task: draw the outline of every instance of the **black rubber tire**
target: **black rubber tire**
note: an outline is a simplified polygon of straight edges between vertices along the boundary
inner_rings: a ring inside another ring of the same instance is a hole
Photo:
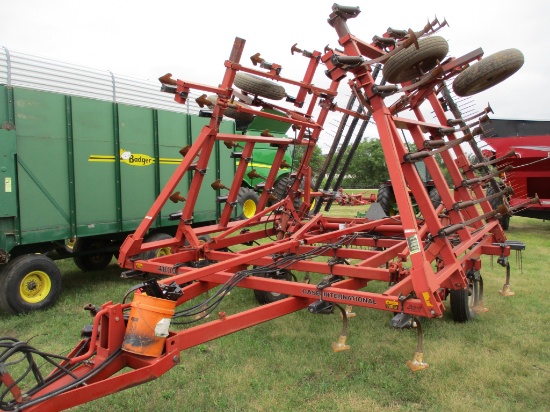
[[[140,259],[147,260],[162,256],[171,254],[170,248],[160,248],[140,253]],[[158,232],[160,233],[155,233],[151,234],[144,239],[144,243],[170,239],[174,238],[166,233]]]
[[[231,118],[238,121],[246,122],[250,122],[256,117],[252,114],[243,112],[239,112],[237,109],[231,107],[227,107],[224,112],[224,116]],[[216,103],[218,96],[216,95],[211,95],[206,98],[214,103]],[[242,102],[234,101],[233,104],[240,106],[247,107],[245,108],[250,108],[250,106]]]
[[[293,179],[287,176],[285,176],[276,181],[274,185],[273,195],[275,196],[278,201],[282,199],[287,196],[289,189],[293,183]],[[302,203],[302,197],[295,197],[293,201],[294,207],[298,211]]]
[[[432,187],[429,192],[429,194],[430,200],[435,210],[441,203],[442,203],[441,198],[436,188],[434,187]]]
[[[510,219],[510,215],[506,214],[499,218],[500,225],[502,226],[503,230],[507,230],[509,229]],[[501,198],[496,198],[490,199],[489,202],[493,210],[498,210],[501,205],[502,205],[502,201]],[[486,196],[490,196],[496,193],[495,192],[490,184],[487,187],[486,192]]]
[[[461,323],[473,320],[476,316],[476,312],[472,310],[470,300],[472,292],[472,287],[468,287],[470,288],[459,290],[450,290],[450,300],[451,314],[454,321]]]
[[[437,61],[442,61],[447,54],[449,49],[447,41],[443,37],[437,36],[431,36],[426,38],[422,38],[418,40],[419,49],[412,45],[396,53],[396,54],[390,57],[384,65],[383,70],[384,77],[388,83],[401,83],[415,79],[421,75],[418,69],[420,67],[424,73],[432,69],[437,65]]]
[[[83,271],[96,271],[105,269],[111,262],[113,257],[113,252],[100,251],[111,246],[110,242],[102,239],[86,238],[77,238],[73,248],[73,252],[75,254],[92,250],[98,250],[97,254],[91,254],[78,256],[74,256],[73,260],[77,267]]]
[[[280,293],[265,291],[258,290],[254,290],[254,294],[256,299],[259,304],[267,304],[275,302],[284,299],[288,297],[288,295]],[[256,275],[254,276],[276,279],[290,281],[294,280],[292,274],[289,270],[283,269],[266,274],[262,275]]]
[[[38,254],[32,254],[28,255],[21,255],[10,261],[3,269],[0,274],[0,309],[8,313],[14,314],[25,313],[37,310],[42,310],[53,306],[60,296],[62,280],[60,271],[54,261],[44,255]]]
[[[512,48],[500,51],[484,58],[461,72],[455,79],[453,83],[453,89],[456,95],[460,97],[470,96],[476,94],[492,87],[516,73],[524,65],[524,57],[521,51]]]
[[[394,206],[396,202],[392,187],[387,185],[382,185],[378,191],[377,197],[377,201],[384,212],[388,216],[394,216],[396,213]]]
[[[274,100],[281,100],[287,96],[284,87],[266,79],[246,73],[240,73],[240,72],[235,75],[234,85],[238,87],[242,90],[251,94]]]
[[[257,208],[259,201],[259,197],[256,191],[250,188],[244,187],[240,187],[238,195],[237,200],[241,208],[241,214],[237,218],[238,220],[242,220],[250,218],[256,214]]]
[[[499,221],[503,230],[508,230],[509,228],[511,215],[506,214],[499,219]]]

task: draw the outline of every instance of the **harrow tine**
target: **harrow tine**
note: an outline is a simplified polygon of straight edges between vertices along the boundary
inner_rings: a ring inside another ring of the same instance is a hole
[[[515,151],[512,149],[506,154],[499,158],[485,162],[473,164],[470,165],[470,168],[475,170],[483,167],[502,162],[505,159],[515,156]]]
[[[484,201],[489,201],[492,199],[498,198],[504,196],[510,195],[513,193],[513,189],[508,186],[501,191],[492,195],[477,199],[473,200],[457,202],[453,204],[452,209],[456,211],[469,207],[473,206],[480,203]]]
[[[461,182],[461,186],[464,187],[469,187],[484,182],[493,178],[503,173],[505,173],[513,169],[510,165],[499,170],[498,169],[495,171],[491,173],[478,177],[469,179],[465,179]]]

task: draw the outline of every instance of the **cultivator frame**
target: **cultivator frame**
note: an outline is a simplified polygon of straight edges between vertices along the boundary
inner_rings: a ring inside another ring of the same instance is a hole
[[[220,337],[308,307],[310,313],[329,313],[344,304],[389,311],[418,323],[420,317],[441,317],[445,310],[443,302],[449,294],[456,293],[459,309],[452,309],[456,320],[468,320],[471,308],[483,311],[480,255],[495,255],[504,263],[511,252],[497,218],[506,211],[493,211],[481,187],[486,181],[475,173],[459,143],[475,144],[471,129],[449,126],[440,92],[446,82],[483,57],[481,48],[459,58],[448,58],[416,80],[397,85],[376,85],[372,75],[372,65],[386,63],[389,58],[445,25],[434,20],[419,32],[390,30],[370,44],[351,34],[346,21],[359,15],[359,8],[334,5],[328,22],[335,28],[341,48],[310,52],[297,49],[308,62],[304,77],[300,82],[282,77],[282,68],[255,55],[253,61],[259,68],[248,67],[240,63],[246,41],[236,38],[220,87],[214,87],[163,76],[161,81],[180,103],[184,103],[191,88],[218,95],[209,124],[205,126],[193,145],[182,149],[183,159],[134,234],[127,238],[119,253],[119,266],[128,269],[126,276],[156,275],[162,288],[183,289],[176,303],[177,307],[209,291],[213,295],[191,309],[176,310],[172,325],[187,316],[189,324],[206,318],[234,286],[277,295],[273,302],[234,314],[219,313],[216,319],[167,334],[162,355],[152,357],[123,350],[130,303],[106,303],[100,308],[90,307],[95,323],[77,347],[59,362],[54,372],[25,395],[6,371],[0,368],[0,380],[12,394],[14,402],[2,405],[2,410],[36,410],[68,408],[156,378],[178,363],[180,351]],[[283,200],[273,200],[272,188],[285,151],[291,145],[315,146],[329,113],[334,110],[365,120],[367,115],[337,107],[334,101],[343,79],[377,125],[400,215],[390,217],[338,218],[309,213],[312,200],[325,194],[311,191],[310,150],[306,151]],[[198,193],[205,186],[209,159],[216,141],[223,141],[240,161],[230,187],[218,181],[213,188],[229,191],[218,198],[224,207],[219,224],[197,228],[191,226]],[[265,181],[255,217],[233,222],[230,218],[255,143],[268,143],[279,148],[272,168]],[[238,71],[298,88],[293,109],[277,106],[258,96],[248,96],[253,105],[277,109],[285,115],[275,115],[236,103],[235,96],[247,97],[232,88]],[[284,121],[298,130],[295,138],[273,138],[267,130],[262,137],[219,133],[218,126],[227,108]],[[185,201],[175,238],[147,243],[143,240],[166,201]],[[413,163],[423,160],[441,197],[441,205],[434,208]],[[314,73],[324,63],[331,85],[324,89],[313,85]],[[308,276],[302,282],[287,276],[290,270],[323,275],[315,284]],[[409,153],[398,130],[407,129],[419,150]],[[347,350],[347,311],[342,311],[346,326],[333,350]],[[454,183],[451,191],[434,156],[440,154]],[[189,192],[183,196],[176,192],[177,183],[192,172]],[[412,370],[425,369],[420,346],[409,365]],[[172,253],[143,261],[143,252],[169,248]],[[433,110],[438,122],[427,122],[420,108],[424,102]],[[382,294],[364,290],[373,281],[389,284]],[[409,190],[413,193],[421,218],[413,210]],[[387,106],[387,97],[401,94],[400,98]],[[21,348],[50,360],[54,356]],[[235,245],[249,245],[243,251],[230,251]],[[126,366],[133,370],[114,375]],[[324,255],[325,261],[311,260]],[[412,118],[399,115],[406,111]]]

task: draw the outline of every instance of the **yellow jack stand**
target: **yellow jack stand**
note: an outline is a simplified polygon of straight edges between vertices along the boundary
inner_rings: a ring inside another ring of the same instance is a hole
[[[343,351],[351,349],[350,348],[350,346],[346,344],[347,338],[348,337],[344,335],[340,335],[337,342],[333,342],[332,344],[332,348],[334,352],[339,352]]]
[[[429,367],[428,363],[423,362],[423,354],[424,353],[416,351],[413,356],[413,360],[409,360],[407,361],[407,365],[411,371],[415,372],[418,371],[426,369]]]
[[[502,290],[499,291],[499,292],[503,297],[514,296],[516,292],[512,292],[509,284],[504,284]]]

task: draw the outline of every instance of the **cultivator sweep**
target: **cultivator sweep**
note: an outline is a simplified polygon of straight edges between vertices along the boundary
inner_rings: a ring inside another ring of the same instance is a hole
[[[482,131],[475,126],[486,113],[466,119],[447,113],[446,83],[454,79],[454,93],[467,96],[497,84],[520,68],[524,57],[513,48],[484,59],[481,48],[458,58],[449,57],[445,39],[432,35],[447,24],[434,20],[419,31],[391,29],[367,43],[351,33],[346,22],[360,14],[359,8],[334,5],[328,21],[336,31],[341,48],[309,52],[293,46],[292,52],[306,59],[305,76],[300,80],[285,78],[282,66],[252,55],[253,68],[240,63],[246,41],[236,38],[220,86],[209,86],[162,76],[163,90],[174,93],[176,101],[184,104],[191,89],[216,95],[201,102],[211,109],[211,118],[192,146],[182,148],[183,159],[134,234],[128,237],[120,250],[119,263],[127,277],[154,276],[128,293],[134,301],[86,307],[93,314],[93,325],[83,331],[83,339],[67,357],[60,357],[40,352],[25,343],[9,339],[0,341],[0,409],[5,410],[47,410],[68,408],[159,377],[178,362],[182,350],[305,308],[312,314],[343,313],[344,329],[332,348],[336,351],[346,350],[350,305],[393,312],[392,326],[401,328],[416,327],[420,344],[408,366],[413,370],[425,369],[420,318],[442,317],[448,296],[453,320],[464,322],[484,311],[480,256],[493,254],[504,267],[511,250],[497,218],[511,211],[506,207],[493,211],[482,187],[494,181],[494,173],[471,165],[462,146],[467,143],[477,154],[475,136]],[[324,191],[311,191],[312,179],[309,161],[328,115],[334,111],[361,121],[375,120],[400,214],[388,217],[375,208],[364,218],[338,218],[310,212],[313,200],[325,196]],[[256,215],[249,219],[233,221],[231,217],[254,146],[263,142],[278,147],[273,166],[262,184]],[[286,123],[296,131],[295,138],[274,138],[267,129],[261,136],[220,133],[219,124],[227,110],[240,117],[262,116]],[[153,222],[168,200],[183,203],[176,235],[164,240],[143,242]],[[193,212],[200,190],[211,184],[223,209],[218,224],[193,229]],[[208,181],[210,155],[221,141],[239,161],[233,182]],[[234,287],[252,289],[260,305],[235,314],[220,312],[204,323]],[[273,186],[285,152],[291,146],[305,146],[305,154],[282,190]],[[441,199],[435,207],[414,165],[424,161]],[[335,102],[339,87],[347,86],[362,109],[339,108]],[[331,82],[326,88],[314,86],[312,79],[321,65]],[[35,360],[39,356],[54,366],[54,372],[43,378]],[[11,370],[25,360],[30,365],[19,379]],[[381,66],[385,80],[376,85],[373,75],[374,67]],[[400,132],[410,134],[416,149],[408,151]],[[435,155],[440,156],[452,180],[450,188]],[[388,285],[383,292],[368,291],[374,281]],[[177,184],[191,176],[189,190],[184,194]],[[434,112],[436,121],[426,121],[425,110]],[[35,384],[25,388],[22,381],[35,376]],[[296,89],[295,97],[290,97],[282,85]],[[165,251],[145,260],[146,252]],[[420,212],[412,208],[411,194]],[[495,195],[507,194],[496,186]],[[286,103],[273,103],[286,97]]]

